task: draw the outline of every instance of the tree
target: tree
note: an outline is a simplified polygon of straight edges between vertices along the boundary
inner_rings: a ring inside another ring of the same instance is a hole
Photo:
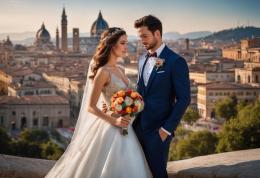
[[[221,132],[219,134],[219,142],[217,146],[217,152],[233,151],[238,150],[257,148],[260,147],[260,136],[259,138],[260,132],[260,99],[253,104],[248,104],[247,106],[242,108],[238,113],[237,117],[225,123],[223,128]]]
[[[227,99],[217,101],[216,105],[215,106],[215,110],[218,117],[223,118],[227,120],[228,120],[236,116],[237,112],[236,105],[237,105],[237,101],[236,97],[230,97],[226,98]]]
[[[245,100],[241,100],[240,103],[239,101],[236,107],[237,111],[240,111],[241,110],[249,104],[249,102]]]
[[[9,144],[11,141],[10,137],[9,137],[4,129],[0,127],[0,154],[8,154],[10,151],[9,152],[10,148]]]
[[[52,160],[58,160],[61,156],[63,154],[64,150],[59,147],[57,147],[59,146],[50,141],[49,141],[46,143],[41,144],[42,151],[41,156],[44,158]]]
[[[11,140],[11,139],[7,134],[5,130],[0,127],[0,154],[8,154],[18,156],[37,158],[49,159],[56,160],[60,158],[64,151],[64,150],[54,143],[50,141],[50,139],[47,132],[43,130],[30,129],[26,129],[22,131],[18,139],[19,140]]]
[[[191,125],[192,124],[198,120],[199,118],[200,117],[198,112],[190,107],[186,110],[186,111],[184,115],[183,116],[183,121],[184,121]]]
[[[20,137],[20,139],[26,141],[30,142],[34,142],[38,143],[47,142],[49,140],[49,136],[47,132],[45,130],[31,129],[25,129],[25,130],[21,132]]]
[[[177,138],[178,140],[183,139],[188,137],[192,132],[191,130],[188,130],[183,127],[180,125],[179,125],[174,133],[175,136],[174,137],[175,141]]]
[[[198,132],[194,132],[189,135],[188,138],[184,139],[178,141],[178,143],[175,147],[175,153],[173,153],[173,154],[177,160],[182,159],[189,158],[197,156],[206,155],[215,153],[216,146],[218,141],[217,135],[208,131],[200,131]]]
[[[174,133],[174,135],[175,135],[173,140],[170,146],[169,153],[169,155],[168,160],[171,161],[178,160],[177,157],[176,147],[178,144],[179,140],[182,140],[189,137],[189,136],[193,131],[185,129],[185,128],[182,127],[184,126],[179,125]]]
[[[40,145],[34,142],[30,142],[25,140],[18,140],[11,143],[12,151],[13,151],[12,155],[15,155],[25,157],[38,158],[42,158],[41,155],[42,149],[41,151]]]

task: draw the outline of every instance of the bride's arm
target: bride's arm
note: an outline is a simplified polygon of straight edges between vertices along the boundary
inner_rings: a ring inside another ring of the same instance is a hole
[[[106,121],[112,124],[113,125],[120,127],[127,127],[130,121],[129,118],[122,117],[116,118],[110,116],[104,113],[97,107],[97,103],[99,98],[101,94],[101,92],[106,83],[109,81],[109,75],[108,71],[104,70],[105,69],[100,68],[97,73],[95,77],[93,83],[93,87],[90,96],[90,101],[88,107],[88,112],[89,112]]]

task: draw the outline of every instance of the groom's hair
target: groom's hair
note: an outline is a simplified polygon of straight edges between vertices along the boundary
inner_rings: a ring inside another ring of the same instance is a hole
[[[162,37],[162,24],[160,20],[156,17],[152,15],[148,15],[146,16],[145,16],[141,18],[136,20],[134,24],[135,28],[139,28],[145,26],[149,29],[148,30],[152,32],[153,33],[157,30],[159,30],[161,34]]]

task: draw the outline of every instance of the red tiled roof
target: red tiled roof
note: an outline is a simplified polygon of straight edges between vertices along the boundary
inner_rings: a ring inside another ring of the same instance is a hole
[[[60,96],[25,96],[21,97],[9,96],[0,96],[0,106],[1,104],[26,105],[49,105],[60,104],[64,105],[65,104],[69,104],[68,100]]]

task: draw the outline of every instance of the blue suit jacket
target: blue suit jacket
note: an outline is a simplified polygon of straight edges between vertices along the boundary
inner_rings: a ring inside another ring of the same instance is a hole
[[[142,73],[140,73],[137,85],[137,91],[143,96],[145,105],[143,111],[139,113],[134,124],[141,124],[141,128],[144,130],[151,130],[158,129],[161,127],[172,133],[175,131],[184,113],[190,102],[190,87],[189,72],[187,64],[185,60],[166,46],[158,57],[165,60],[164,65],[158,69],[154,67],[149,79],[147,86],[145,87],[143,80],[140,76],[142,76]]]

